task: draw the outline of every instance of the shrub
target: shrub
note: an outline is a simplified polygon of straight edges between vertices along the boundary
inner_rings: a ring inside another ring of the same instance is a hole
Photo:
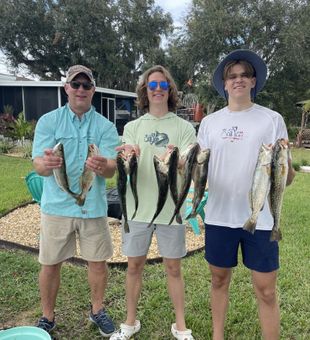
[[[297,137],[298,131],[299,133],[299,128],[295,126],[288,126],[287,131],[288,129],[288,136],[290,141],[295,141]]]
[[[0,153],[6,154],[10,152],[14,147],[14,144],[5,139],[0,141]]]
[[[302,159],[301,162],[301,166],[308,166],[309,164],[309,163],[306,159]]]
[[[26,138],[30,139],[33,139],[33,137],[35,125],[33,122],[29,122],[25,120],[24,113],[20,112],[17,119],[9,125],[12,129],[11,133],[10,131],[10,136],[14,139],[21,140],[23,145]]]
[[[293,167],[295,171],[300,171],[300,164],[297,162],[292,162],[292,167]]]

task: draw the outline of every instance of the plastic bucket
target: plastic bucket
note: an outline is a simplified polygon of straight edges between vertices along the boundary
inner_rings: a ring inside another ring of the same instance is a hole
[[[31,326],[19,326],[21,327],[16,327],[2,331],[0,331],[0,340],[50,340],[52,339],[50,335],[45,331],[44,330],[37,327]]]
[[[25,179],[27,187],[31,194],[34,200],[40,204],[43,188],[43,177],[39,175],[34,171],[32,171],[27,175]]]

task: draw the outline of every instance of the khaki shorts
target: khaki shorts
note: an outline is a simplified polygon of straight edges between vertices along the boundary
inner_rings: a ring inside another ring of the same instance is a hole
[[[106,217],[94,218],[86,219],[57,216],[41,213],[40,245],[39,256],[39,262],[44,265],[50,265],[57,264],[76,255],[76,243],[78,238],[82,258],[87,261],[96,262],[104,261],[113,256],[113,249],[111,237]]]
[[[156,234],[158,249],[161,256],[168,259],[178,259],[183,257],[186,255],[185,232],[185,225],[171,225],[153,224],[148,228],[148,223],[131,221],[128,221],[130,232],[125,234],[123,227],[122,230],[122,251],[124,255],[130,257],[143,256],[147,255],[150,246],[152,241],[153,234]]]

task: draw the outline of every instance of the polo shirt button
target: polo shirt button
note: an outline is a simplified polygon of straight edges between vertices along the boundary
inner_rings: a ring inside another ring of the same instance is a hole
[[[82,211],[82,214],[86,214],[87,212],[87,211],[82,209],[81,213]]]

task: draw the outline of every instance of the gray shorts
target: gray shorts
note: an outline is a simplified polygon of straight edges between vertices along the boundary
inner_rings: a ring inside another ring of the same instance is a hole
[[[185,225],[170,225],[154,224],[148,228],[148,223],[131,221],[128,221],[130,231],[129,233],[125,233],[122,227],[122,251],[124,255],[130,257],[143,256],[147,255],[150,245],[151,245],[153,233],[156,235],[157,243],[159,252],[162,257],[172,259],[176,259],[184,257],[186,255],[185,234]]]
[[[41,213],[40,245],[39,254],[39,262],[44,265],[50,265],[57,264],[71,257],[75,256],[76,252],[76,243],[78,238],[80,247],[81,257],[87,261],[96,262],[104,261],[112,257],[113,253],[112,241],[106,217],[94,218],[87,219],[66,217],[49,215]]]

